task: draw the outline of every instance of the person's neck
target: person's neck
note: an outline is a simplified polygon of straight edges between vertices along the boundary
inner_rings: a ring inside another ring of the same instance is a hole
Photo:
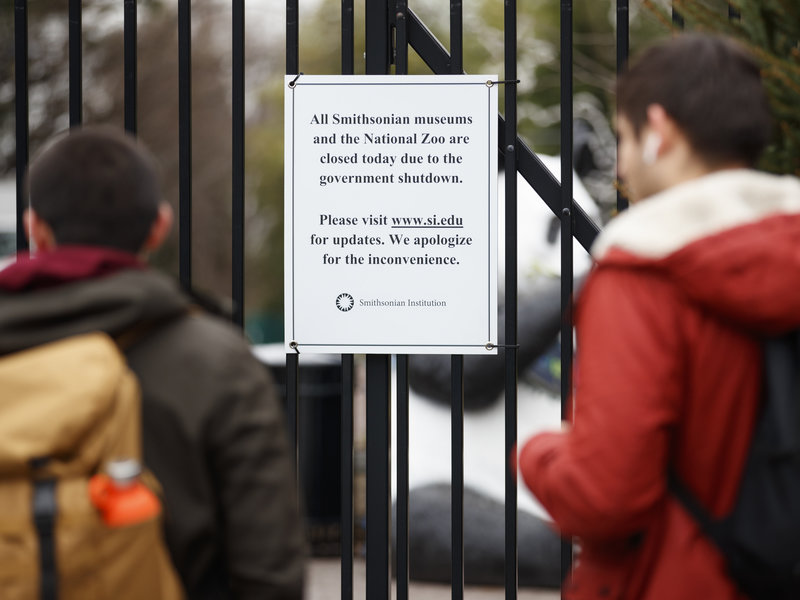
[[[661,189],[666,190],[690,181],[716,173],[733,170],[748,168],[746,163],[738,161],[726,161],[712,162],[685,148],[681,148],[665,157],[660,171]]]

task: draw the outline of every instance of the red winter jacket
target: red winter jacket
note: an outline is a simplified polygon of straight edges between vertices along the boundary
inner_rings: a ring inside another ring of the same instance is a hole
[[[568,432],[536,435],[520,450],[519,467],[525,483],[550,513],[562,534],[579,537],[580,550],[565,597],[574,600],[589,598],[645,600],[725,600],[742,598],[725,574],[721,557],[666,489],[666,472],[672,464],[696,496],[717,517],[731,511],[754,424],[760,381],[760,336],[800,326],[800,181],[743,170],[719,172],[676,187],[633,206],[606,227],[591,250],[598,263],[587,280],[576,309],[577,348],[574,381],[573,428]]]

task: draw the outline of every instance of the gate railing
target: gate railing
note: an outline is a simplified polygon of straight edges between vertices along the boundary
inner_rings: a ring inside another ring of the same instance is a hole
[[[498,143],[507,173],[519,172],[561,221],[562,264],[572,264],[572,236],[588,250],[599,230],[572,196],[572,119],[562,119],[561,185],[516,133],[516,1],[508,0],[505,4],[505,118],[499,116]],[[367,449],[366,594],[369,599],[390,597],[390,521],[391,499],[389,455],[390,357],[370,354],[367,358]],[[386,74],[394,61],[396,75],[408,73],[408,47],[412,48],[435,74],[462,74],[463,31],[460,0],[450,0],[450,53],[442,45],[403,0],[392,2],[366,0],[366,74]],[[463,496],[464,492],[464,402],[463,355],[451,356],[451,586],[453,599],[463,598],[464,586]],[[396,591],[398,600],[408,599],[409,558],[408,551],[408,356],[398,355],[396,378],[397,418]],[[342,458],[342,599],[353,598],[352,487],[343,483],[352,480],[352,354],[342,357],[343,382]],[[505,278],[505,456],[509,456],[517,442],[517,278]],[[505,473],[505,598],[517,598],[517,483],[512,473]],[[562,115],[572,115],[572,4],[561,0],[561,55]],[[516,177],[505,177],[505,261],[507,273],[517,273]],[[353,73],[352,2],[342,0],[342,74]],[[297,15],[297,0],[287,1],[287,74],[299,73],[298,42],[293,15]],[[573,288],[572,269],[562,270],[562,339],[571,339],[572,322],[570,306]],[[565,415],[572,361],[571,345],[562,344],[562,413]],[[571,543],[562,543],[562,570],[566,572],[571,561]],[[618,1],[618,13],[626,16],[620,42],[627,42],[627,1]],[[290,378],[297,378],[297,355],[286,355]],[[389,45],[393,34],[395,46]]]
[[[499,116],[498,141],[506,173],[519,173],[560,220],[562,265],[572,265],[572,237],[588,250],[598,232],[596,225],[573,200],[572,179],[572,0],[560,0],[561,36],[561,185],[517,133],[517,0],[504,1],[504,46],[505,118]],[[391,582],[390,553],[391,496],[390,439],[391,360],[387,355],[369,355],[366,359],[367,381],[367,599],[389,598]],[[396,74],[408,73],[408,48],[414,49],[434,74],[458,74],[463,72],[463,25],[461,0],[450,0],[450,48],[448,52],[404,0],[365,0],[366,74],[387,74],[394,63]],[[234,322],[244,325],[244,180],[245,0],[231,0],[232,14],[232,257],[231,293],[235,308]],[[179,279],[188,286],[192,280],[191,232],[192,194],[191,0],[178,0],[179,108]],[[409,560],[408,531],[409,461],[408,356],[396,356],[397,533],[396,562],[397,599],[408,599]],[[451,357],[452,512],[452,597],[462,599],[464,588],[463,502],[464,484],[464,356]],[[353,598],[353,471],[353,406],[354,356],[341,356],[342,403],[341,420],[341,599]],[[13,0],[14,19],[17,209],[17,249],[28,249],[21,218],[26,204],[23,181],[29,159],[28,36],[28,0]],[[517,443],[517,281],[513,275],[505,280],[505,459]],[[137,0],[124,0],[124,127],[134,134],[137,128]],[[82,0],[69,0],[69,124],[77,127],[82,122]],[[511,473],[505,473],[505,598],[517,597],[517,484]],[[517,273],[517,177],[505,177],[505,273]],[[286,74],[299,74],[299,0],[286,0]],[[341,0],[341,74],[354,73],[354,0]],[[286,354],[288,412],[292,441],[297,445],[298,354]],[[621,70],[628,54],[628,0],[616,0],[617,30],[617,68]],[[572,269],[562,269],[562,340],[572,340],[571,298],[573,289]],[[565,342],[562,346],[562,414],[566,409],[572,365],[572,345]],[[562,566],[565,573],[571,560],[571,544],[563,543]],[[618,197],[618,209],[625,209],[625,201]]]

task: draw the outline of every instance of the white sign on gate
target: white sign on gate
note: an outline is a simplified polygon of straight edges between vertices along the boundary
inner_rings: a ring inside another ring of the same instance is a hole
[[[287,351],[322,353],[435,353],[458,354],[496,353],[497,333],[497,76],[299,76],[286,77],[285,112],[285,334]]]

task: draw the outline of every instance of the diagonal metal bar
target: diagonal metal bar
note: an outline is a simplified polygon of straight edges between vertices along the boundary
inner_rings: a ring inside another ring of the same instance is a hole
[[[556,178],[529,147],[517,136],[516,145],[518,153],[518,160],[517,165],[518,171],[544,201],[553,214],[560,217],[561,211],[560,184]],[[573,235],[588,252],[600,230],[578,203],[574,203]],[[498,144],[501,150],[505,147],[505,143],[502,126],[504,122],[503,118],[499,117],[501,127],[498,130]]]
[[[561,211],[561,187],[557,179],[544,165],[530,148],[517,136],[516,140],[517,162],[518,171],[537,193],[554,214],[560,217]],[[433,72],[437,74],[449,74],[450,58],[448,52],[412,10],[408,10],[407,19],[409,42],[412,47]],[[574,236],[588,252],[600,229],[579,205],[574,205]],[[501,152],[505,153],[506,144],[505,137],[505,120],[499,115],[498,144]]]
[[[561,217],[561,185],[556,178],[527,144],[517,137],[517,169],[522,176],[541,198],[554,215]],[[600,231],[583,208],[574,202],[574,210],[573,235],[588,252]],[[505,139],[502,126],[504,122],[503,117],[499,117],[501,126],[498,130],[498,143],[502,152],[505,147]]]
[[[407,25],[408,41],[411,46],[435,74],[447,74],[451,72],[450,67],[450,57],[448,52],[433,34],[417,16],[411,9],[407,9]]]

